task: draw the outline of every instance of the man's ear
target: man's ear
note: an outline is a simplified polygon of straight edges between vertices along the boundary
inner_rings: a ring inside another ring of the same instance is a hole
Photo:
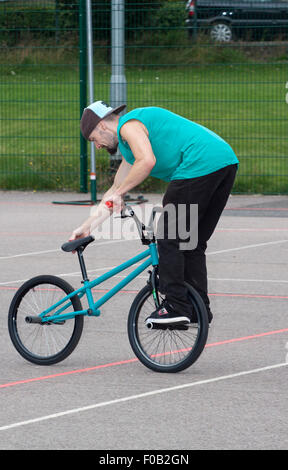
[[[105,131],[107,128],[106,124],[104,120],[102,120],[98,123],[97,128],[98,131],[99,129]]]

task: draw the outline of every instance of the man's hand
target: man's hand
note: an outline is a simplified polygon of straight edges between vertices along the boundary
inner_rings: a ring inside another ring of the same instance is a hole
[[[119,213],[124,207],[124,202],[122,196],[121,196],[115,192],[103,199],[103,202],[106,203],[107,201],[111,201],[113,205],[112,208],[113,212],[115,212]]]
[[[90,234],[90,229],[84,226],[79,226],[81,227],[76,228],[72,233],[69,239],[69,241],[71,241],[75,240],[79,238],[83,238],[89,236]]]
[[[89,218],[80,226],[73,231],[68,241],[72,241],[77,239],[86,237],[90,235],[95,238],[94,232],[99,225],[100,225],[112,214],[113,210],[112,208],[110,209],[106,206],[102,200],[100,204],[91,208],[90,214],[91,214]],[[106,200],[111,200],[111,196],[107,197],[106,196]],[[114,205],[114,199],[116,202],[116,208],[117,206],[117,198],[114,198],[113,203]]]

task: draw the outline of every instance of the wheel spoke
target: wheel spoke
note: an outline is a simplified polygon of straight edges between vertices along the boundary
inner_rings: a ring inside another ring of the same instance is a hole
[[[82,332],[83,322],[83,317],[78,317],[61,323],[27,323],[26,317],[36,317],[74,290],[70,285],[61,279],[54,276],[40,276],[32,279],[22,286],[16,294],[11,304],[9,312],[9,333],[14,345],[20,354],[28,360],[37,364],[52,364],[58,362],[68,356],[75,347],[79,340]],[[74,296],[71,300],[73,310],[81,310],[82,308],[78,297]],[[49,315],[53,315],[54,310],[52,310]]]
[[[145,321],[155,308],[151,291],[146,289],[145,294],[139,304],[136,311],[134,312],[135,318],[133,322],[134,327],[132,345],[135,341],[134,349],[139,359],[143,361],[145,365],[155,370],[171,371],[185,368],[184,363],[189,365],[194,361],[193,357],[200,354],[197,350],[200,337],[205,337],[205,331],[203,336],[200,322],[200,317],[199,308],[195,299],[191,299],[194,308],[199,314],[199,322],[191,324],[185,329],[176,328],[168,325],[165,327],[162,325],[161,329],[154,326],[151,330],[145,325]],[[204,348],[204,343],[201,350]]]

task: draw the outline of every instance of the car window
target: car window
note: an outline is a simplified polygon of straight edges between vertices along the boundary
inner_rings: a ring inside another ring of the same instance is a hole
[[[257,3],[286,3],[288,6],[288,0],[251,0],[251,2],[252,4]]]

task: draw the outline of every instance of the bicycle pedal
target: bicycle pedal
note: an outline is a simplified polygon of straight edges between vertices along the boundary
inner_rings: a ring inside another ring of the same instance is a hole
[[[168,325],[168,328],[171,330],[188,330],[189,326],[189,324],[176,324],[174,325]]]
[[[161,324],[153,323],[152,327],[151,324],[147,325],[146,325],[149,329],[158,330],[165,330],[169,329],[170,331],[173,330],[188,330],[189,326],[189,324],[183,324],[185,323],[179,324],[181,323],[175,324]]]

